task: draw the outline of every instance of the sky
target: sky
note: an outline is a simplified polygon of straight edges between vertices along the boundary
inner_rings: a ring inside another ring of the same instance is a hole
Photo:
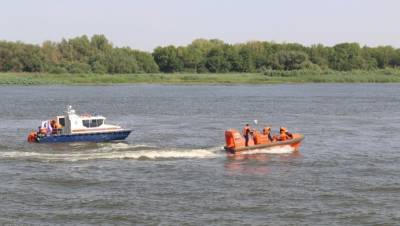
[[[0,40],[15,41],[38,44],[46,40],[59,41],[63,38],[70,38],[83,35],[104,34],[116,46],[122,47],[127,46],[137,49],[150,51],[159,46],[172,45],[187,45],[197,38],[220,39],[228,43],[238,43],[257,40],[263,41],[286,42],[293,42],[309,45],[321,43],[330,46],[343,42],[355,42],[369,46],[390,45],[400,48],[400,0],[244,0],[87,0],[0,0]]]

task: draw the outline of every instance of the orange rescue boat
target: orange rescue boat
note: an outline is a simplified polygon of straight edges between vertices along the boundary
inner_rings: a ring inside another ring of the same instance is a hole
[[[240,133],[240,132],[234,129],[230,129],[225,131],[226,146],[224,147],[226,151],[233,154],[256,149],[266,149],[274,147],[279,147],[288,146],[293,147],[295,151],[299,150],[301,143],[305,136],[301,134],[292,134],[292,137],[286,140],[273,139],[272,142],[267,135],[262,134],[257,131],[252,131],[252,135],[249,139],[247,147],[245,144],[245,139]]]

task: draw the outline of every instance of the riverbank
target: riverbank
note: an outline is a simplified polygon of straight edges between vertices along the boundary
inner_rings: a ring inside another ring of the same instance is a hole
[[[161,73],[151,74],[116,74],[112,75],[108,74],[58,74],[36,73],[0,73],[0,84],[5,85],[26,85],[69,84],[121,84],[144,83],[173,84],[199,84],[203,83],[208,84],[263,84],[286,83],[400,83],[400,70],[392,69],[385,70],[340,72],[336,71],[310,71],[306,70],[290,71],[267,71],[263,73],[250,73],[206,74],[183,73],[177,74],[165,74]]]

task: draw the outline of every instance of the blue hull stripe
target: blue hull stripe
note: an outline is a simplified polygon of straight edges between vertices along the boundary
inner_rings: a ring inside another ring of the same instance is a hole
[[[124,131],[113,132],[97,133],[83,134],[61,135],[57,135],[44,137],[39,139],[38,142],[41,143],[47,143],[68,142],[100,142],[116,140],[123,140],[128,137],[131,131],[132,130],[122,130]]]

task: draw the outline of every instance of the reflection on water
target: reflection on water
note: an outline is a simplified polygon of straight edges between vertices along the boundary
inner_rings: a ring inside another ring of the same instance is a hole
[[[289,154],[269,154],[259,153],[251,154],[247,153],[227,154],[227,159],[224,166],[230,173],[251,174],[263,175],[269,173],[273,170],[273,166],[271,166],[270,161],[279,162],[281,167],[283,166],[289,168],[292,166],[289,164],[285,164],[285,162],[289,162],[302,156],[299,151],[293,151]],[[268,152],[267,150],[263,152]],[[269,152],[274,152],[273,150]]]
[[[269,166],[268,165],[269,160],[270,162],[270,157],[266,154],[243,155],[237,154],[238,155],[229,156],[224,166],[230,173],[249,174],[257,174],[259,175],[268,174],[271,170]]]

